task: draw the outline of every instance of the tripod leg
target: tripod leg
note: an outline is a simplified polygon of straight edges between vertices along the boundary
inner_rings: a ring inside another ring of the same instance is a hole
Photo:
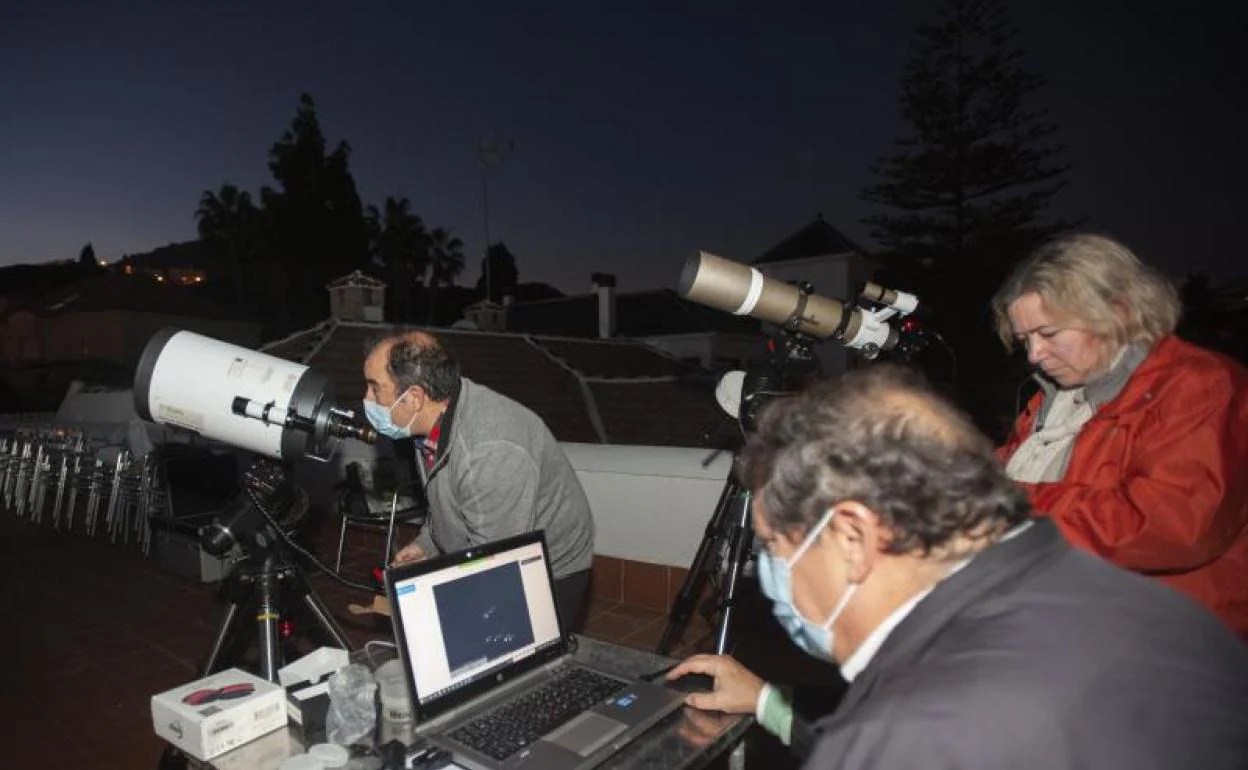
[[[348,651],[352,649],[350,641],[325,604],[313,591],[306,575],[298,564],[291,562],[286,567],[286,577],[291,589],[302,606],[311,616],[322,632],[340,648]]]
[[[740,489],[731,476],[725,484],[685,580],[672,605],[667,623],[656,648],[658,654],[667,655],[684,634],[696,603],[715,564],[714,557],[721,548],[725,521],[733,500],[737,498]]]
[[[716,654],[726,654],[730,648],[731,624],[736,602],[738,582],[748,560],[753,541],[749,495],[747,493],[744,498],[740,516],[733,529],[730,542],[727,568],[722,600],[722,608],[716,640]]]
[[[348,638],[321,600],[313,594],[309,592],[302,597],[304,605],[317,621],[324,632],[330,636],[341,649],[350,651],[352,647]]]
[[[259,599],[256,616],[259,643],[260,665],[260,676],[271,682],[277,682],[277,671],[280,666],[282,658],[278,645],[278,630],[280,618],[277,582],[281,574],[274,569],[274,559],[271,553],[265,557],[264,566],[259,583]]]
[[[240,618],[241,606],[238,602],[230,601],[226,607],[211,648],[200,674],[201,678],[208,676],[217,671],[227,644],[236,634],[236,627]]]

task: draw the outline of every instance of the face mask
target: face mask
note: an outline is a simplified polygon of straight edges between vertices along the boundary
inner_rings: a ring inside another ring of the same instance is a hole
[[[411,436],[410,427],[415,417],[415,413],[406,426],[400,427],[393,422],[392,415],[392,410],[407,392],[406,390],[389,408],[383,407],[375,401],[366,398],[363,403],[365,415],[370,424],[381,434],[393,440],[401,440]]]
[[[851,583],[826,620],[821,624],[816,624],[804,618],[793,603],[791,580],[791,568],[813,544],[824,527],[830,522],[833,512],[829,510],[807,536],[787,561],[777,559],[770,554],[766,548],[761,548],[757,555],[758,576],[761,590],[773,603],[773,614],[797,646],[810,656],[832,663],[836,662],[831,653],[834,637],[831,627],[844,610],[859,584]]]

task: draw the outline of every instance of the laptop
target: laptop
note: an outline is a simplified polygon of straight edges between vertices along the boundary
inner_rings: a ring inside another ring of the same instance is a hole
[[[540,768],[552,770],[586,770],[595,766],[682,705],[684,694],[653,683],[622,678],[573,660],[570,642],[557,609],[544,533],[537,531],[419,562],[388,568],[386,582],[397,645],[405,668],[412,705],[420,722],[417,732],[432,743],[450,750],[458,764],[477,770]]]

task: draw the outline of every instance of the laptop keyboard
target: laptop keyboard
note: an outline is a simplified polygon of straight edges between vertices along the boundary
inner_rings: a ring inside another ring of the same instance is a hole
[[[450,732],[449,737],[501,762],[554,729],[625,687],[627,683],[574,666],[541,687]]]

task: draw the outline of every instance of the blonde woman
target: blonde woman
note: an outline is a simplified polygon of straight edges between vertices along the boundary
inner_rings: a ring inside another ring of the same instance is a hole
[[[1248,641],[1248,372],[1236,362],[1173,336],[1181,309],[1175,289],[1119,242],[1099,235],[1075,234],[1049,241],[1022,263],[992,299],[996,327],[1007,348],[1023,345],[1042,388],[1019,416],[1010,437],[999,453],[1009,476],[1029,490],[1035,508],[1051,516],[1068,540],[1126,568],[1158,578],[1203,603]]]

